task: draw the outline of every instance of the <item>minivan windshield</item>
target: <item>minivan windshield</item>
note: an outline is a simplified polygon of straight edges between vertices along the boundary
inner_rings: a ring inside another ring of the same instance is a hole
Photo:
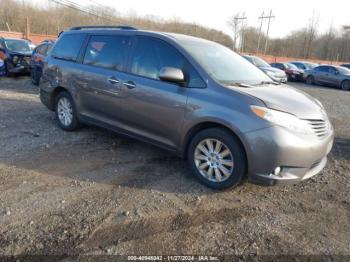
[[[257,67],[245,59],[228,48],[216,43],[208,41],[181,39],[179,42],[186,50],[206,71],[213,79],[222,84],[227,85],[235,85],[239,84],[257,85],[264,82],[273,82],[270,78]]]
[[[32,49],[27,41],[22,40],[10,39],[5,39],[4,41],[7,48],[10,52],[31,52],[32,50]]]

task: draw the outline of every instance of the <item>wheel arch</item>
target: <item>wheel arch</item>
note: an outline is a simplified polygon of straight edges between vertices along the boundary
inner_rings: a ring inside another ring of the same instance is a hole
[[[247,143],[241,134],[238,129],[234,128],[226,123],[224,123],[213,121],[204,121],[195,124],[187,131],[184,139],[182,145],[181,156],[185,158],[187,157],[187,151],[190,143],[192,139],[197,133],[206,129],[213,128],[221,128],[227,131],[237,139],[237,140],[240,144],[244,152],[243,152],[245,156],[247,165],[246,167],[248,171],[249,164],[249,160],[248,155],[249,151],[249,147]]]
[[[349,82],[350,84],[350,79],[343,79],[340,84],[340,89],[343,89],[343,85],[345,82]],[[346,90],[345,89],[345,91],[346,91]]]
[[[51,110],[55,110],[55,103],[57,95],[62,92],[66,92],[70,94],[72,97],[72,95],[67,88],[65,88],[61,86],[57,86],[52,92],[50,98],[50,105],[49,105]]]

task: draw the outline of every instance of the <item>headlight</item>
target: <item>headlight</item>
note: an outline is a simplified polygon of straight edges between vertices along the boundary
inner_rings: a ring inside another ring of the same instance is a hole
[[[15,65],[18,61],[19,57],[17,56],[13,56],[12,60]]]
[[[251,106],[252,111],[259,117],[264,119],[274,124],[285,128],[291,131],[301,134],[312,134],[313,132],[310,126],[304,121],[291,114],[279,111],[257,106]]]

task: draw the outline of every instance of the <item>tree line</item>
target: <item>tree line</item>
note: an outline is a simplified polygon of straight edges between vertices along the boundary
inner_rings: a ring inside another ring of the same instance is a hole
[[[87,25],[130,25],[142,29],[171,32],[176,33],[181,33],[199,37],[218,42],[228,47],[232,47],[232,40],[230,36],[218,30],[212,29],[199,25],[191,23],[184,23],[178,19],[164,20],[154,16],[141,17],[131,13],[127,15],[121,16],[117,11],[112,8],[105,8],[99,5],[90,6],[87,10],[93,10],[93,12],[86,12],[66,6],[55,4],[50,4],[46,6],[41,6],[28,1],[8,0],[0,0],[0,31],[12,31],[25,32],[25,20],[28,16],[30,23],[30,29],[31,33],[56,35],[61,31],[74,26]]]
[[[307,25],[303,28],[294,31],[282,38],[267,38],[268,46],[265,54],[283,57],[290,57],[304,59],[312,59],[336,61],[350,61],[350,26],[343,26],[339,28],[336,28],[331,25],[326,32],[320,32],[318,28],[318,18],[312,17]],[[246,53],[264,53],[263,47],[258,50],[259,29],[253,27],[247,27],[239,36],[244,38],[244,45],[242,49]],[[265,33],[260,33],[260,42],[265,43],[267,37]]]
[[[61,31],[73,26],[84,25],[130,25],[142,29],[180,33],[200,37],[220,43],[228,47],[233,48],[233,39],[229,35],[218,30],[212,29],[193,23],[186,23],[178,19],[165,20],[152,16],[141,17],[131,13],[127,15],[122,15],[112,8],[107,8],[100,5],[88,6],[86,10],[93,10],[93,12],[83,12],[79,9],[57,4],[51,4],[43,6],[28,1],[12,0],[0,0],[0,30],[5,31],[14,31],[25,32],[25,20],[28,16],[30,23],[30,29],[31,33],[56,35]],[[265,54],[277,56],[292,57],[303,59],[315,59],[339,61],[350,61],[350,26],[344,26],[340,28],[335,28],[331,25],[327,31],[321,34],[318,30],[318,20],[312,16],[308,25],[303,28],[292,32],[284,38],[269,38],[262,33],[260,36],[260,42],[265,43],[266,37],[268,42],[268,47]],[[239,49],[246,53],[260,53],[266,50],[257,50],[257,45],[259,37],[259,29],[252,27],[248,27],[244,29],[243,39],[244,47]]]

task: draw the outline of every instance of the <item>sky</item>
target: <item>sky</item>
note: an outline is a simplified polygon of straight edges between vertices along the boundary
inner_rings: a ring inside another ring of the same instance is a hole
[[[270,36],[275,37],[282,37],[288,35],[291,31],[299,29],[307,25],[313,15],[318,18],[318,25],[321,32],[329,29],[332,24],[336,28],[346,24],[350,24],[350,0],[320,0],[316,1],[308,0],[226,0],[171,0],[99,0],[72,0],[83,5],[96,3],[115,8],[122,15],[126,15],[132,13],[140,16],[147,15],[156,16],[165,19],[170,19],[177,18],[186,22],[192,22],[212,28],[224,31],[232,36],[233,32],[226,22],[237,12],[241,13],[245,12],[248,26],[260,27],[258,18],[263,12],[268,13],[271,9],[275,18],[271,21]],[[267,30],[267,20],[262,30]]]

